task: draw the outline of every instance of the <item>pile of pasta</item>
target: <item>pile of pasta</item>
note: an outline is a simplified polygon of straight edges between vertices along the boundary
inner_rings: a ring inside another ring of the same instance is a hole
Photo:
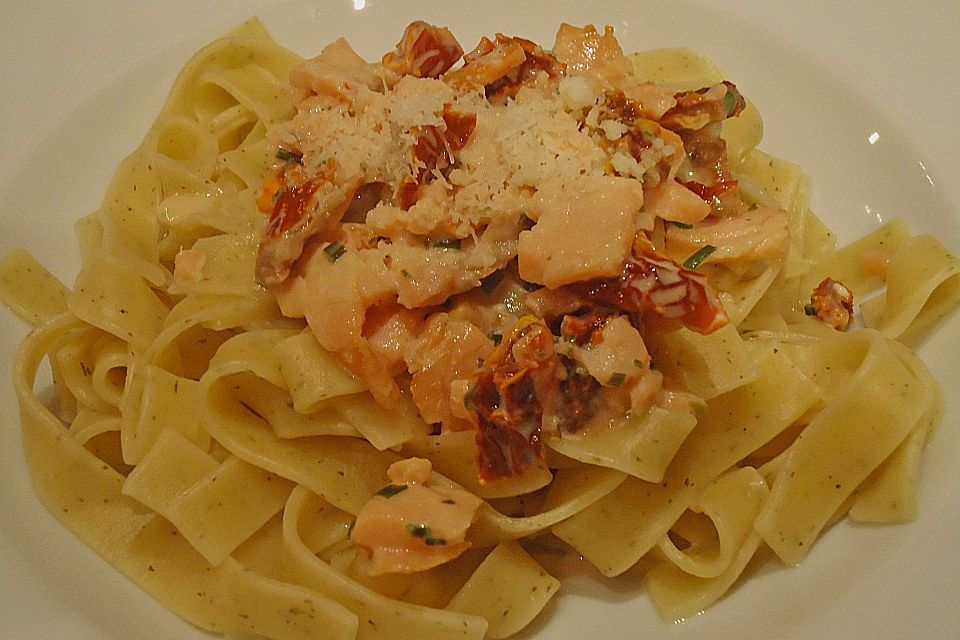
[[[83,264],[72,290],[66,288],[24,251],[5,257],[0,274],[3,301],[36,326],[17,353],[15,371],[25,450],[37,492],[51,512],[89,546],[178,615],[211,632],[278,638],[453,639],[509,636],[529,624],[561,586],[544,568],[543,555],[565,550],[588,560],[604,576],[618,576],[645,559],[645,590],[665,620],[693,615],[717,601],[765,546],[789,566],[801,561],[825,528],[844,516],[859,522],[896,523],[914,518],[918,470],[924,447],[942,416],[938,384],[906,345],[916,342],[960,301],[960,263],[933,237],[912,235],[901,221],[889,222],[843,249],[808,207],[809,181],[796,166],[756,150],[762,128],[755,107],[725,124],[724,134],[739,187],[752,201],[771,202],[789,213],[791,249],[787,258],[744,273],[706,266],[732,323],[708,336],[681,329],[661,337],[651,355],[660,371],[706,401],[693,423],[674,424],[653,412],[608,428],[572,434],[549,441],[550,483],[532,493],[520,477],[484,486],[476,478],[476,445],[471,431],[429,435],[410,402],[385,410],[333,356],[321,349],[302,321],[283,318],[271,293],[254,282],[254,264],[265,219],[254,204],[264,174],[276,158],[264,139],[267,128],[293,115],[284,91],[289,71],[301,58],[275,44],[255,20],[201,50],[180,74],[162,111],[140,147],[121,164],[100,209],[76,224]],[[484,502],[468,534],[470,550],[447,564],[416,574],[371,577],[356,569],[349,529],[360,508],[387,483],[388,465],[411,455],[428,458],[443,481],[477,494]],[[637,76],[689,90],[723,78],[710,63],[685,50],[660,50],[633,56]],[[840,333],[803,313],[804,298],[826,275],[842,282],[857,295],[863,328]],[[173,259],[183,247],[201,248],[207,257],[202,279],[184,284],[173,277]],[[55,400],[49,408],[34,387],[44,359],[52,371]],[[864,268],[880,252],[889,259],[881,270]]]

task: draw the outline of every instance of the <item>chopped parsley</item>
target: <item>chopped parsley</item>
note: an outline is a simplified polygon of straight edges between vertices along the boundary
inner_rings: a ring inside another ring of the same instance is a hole
[[[475,395],[476,391],[476,384],[473,384],[468,390],[464,396],[463,402],[465,407],[470,410],[474,409],[473,399]]]
[[[804,313],[809,316],[817,316],[818,314],[817,308],[812,304],[806,304],[804,307]]]
[[[405,528],[409,534],[416,538],[422,539],[428,546],[445,545],[447,544],[447,540],[443,538],[435,537],[429,527],[420,523],[408,523]]]
[[[705,245],[685,260],[682,264],[683,267],[687,269],[695,269],[715,251],[716,247],[712,245]]]
[[[302,165],[302,153],[286,149],[282,147],[278,147],[276,154],[276,157],[281,160],[287,162],[295,162]]]
[[[623,385],[626,380],[626,374],[618,372],[611,375],[607,383],[608,386],[615,387],[619,387]]]
[[[502,341],[503,337],[501,333],[494,331],[489,334],[490,339],[492,340],[495,346],[499,346]]]
[[[680,229],[687,230],[692,229],[693,225],[685,223],[675,221],[671,221],[670,224]]]
[[[732,88],[728,87],[727,93],[725,94],[723,99],[724,107],[728,116],[731,116],[735,113],[738,100],[740,96],[738,92]]]
[[[335,241],[328,244],[323,250],[324,253],[331,262],[335,262],[339,258],[346,252],[346,247],[340,243]]]
[[[408,489],[408,485],[401,484],[399,485],[395,484],[391,484],[386,486],[374,495],[386,498],[390,498]]]
[[[452,250],[459,251],[461,248],[461,239],[456,238],[452,239],[448,239],[438,240],[432,243],[431,247],[443,250]]]

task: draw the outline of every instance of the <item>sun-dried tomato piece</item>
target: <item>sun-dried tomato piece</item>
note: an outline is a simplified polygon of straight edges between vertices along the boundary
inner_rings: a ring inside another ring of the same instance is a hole
[[[531,317],[520,320],[511,334],[492,353],[478,374],[476,383],[467,403],[477,416],[477,464],[481,480],[485,482],[504,477],[520,475],[542,457],[541,434],[545,400],[556,398],[558,381],[557,369],[558,363],[551,332],[541,320]]]
[[[839,331],[846,331],[853,317],[854,309],[854,297],[852,292],[841,283],[828,277],[823,280],[813,292],[811,296],[811,303],[804,308],[808,315],[816,316],[818,320]]]
[[[422,21],[415,21],[406,28],[402,37],[395,50],[384,55],[382,61],[384,67],[401,75],[410,75],[422,78],[426,77],[437,78],[452,67],[462,57],[463,49],[448,29],[434,26]]]
[[[705,185],[696,181],[683,182],[682,184],[705,201],[710,202],[725,192],[736,188],[738,184],[736,180],[718,180],[716,184],[712,185]]]
[[[602,385],[573,359],[560,355],[558,360],[563,368],[563,376],[558,384],[557,423],[559,428],[564,432],[574,432],[583,426],[597,411],[600,405],[599,393]]]
[[[564,315],[560,325],[560,337],[565,340],[569,340],[580,346],[590,343],[595,333],[602,328],[611,316],[610,312],[593,309],[584,314],[574,315]]]
[[[454,109],[449,103],[444,106],[442,117],[444,124],[443,129],[433,125],[417,127],[415,131],[416,139],[412,152],[415,160],[421,164],[423,173],[438,168],[444,168],[455,163],[455,153],[463,148],[467,143],[476,126],[477,117],[475,113],[459,111]]]
[[[442,118],[445,124],[444,138],[449,152],[455,152],[465,147],[476,127],[477,119],[476,113],[460,111],[453,108],[448,102],[444,107]],[[448,160],[452,163],[454,158],[451,154]]]
[[[620,276],[616,278],[597,279],[571,285],[585,302],[631,313],[643,313],[652,312],[664,317],[676,320],[686,327],[703,334],[709,334],[728,323],[729,319],[717,295],[709,284],[706,275],[683,267],[667,257],[655,255],[651,252],[629,258],[626,262]]]
[[[288,162],[275,167],[265,176],[257,202],[258,209],[269,216],[269,222],[266,232],[266,237],[276,237],[296,226],[306,215],[314,195],[323,184],[333,179],[336,168],[336,162],[331,158],[313,175],[309,175],[301,164]]]
[[[566,65],[558,61],[554,55],[533,42],[523,38],[505,36],[499,33],[496,38],[496,43],[502,45],[511,42],[520,46],[524,52],[525,58],[521,64],[485,87],[485,95],[489,100],[502,102],[509,98],[515,97],[520,88],[533,82],[542,73],[550,78],[555,79],[564,75],[566,71]]]
[[[503,372],[486,371],[481,373],[477,381],[472,401],[476,409],[478,424],[476,439],[478,447],[478,467],[481,480],[487,482],[503,477],[520,475],[541,457],[541,443],[540,438],[543,410],[535,392],[533,383],[526,371],[512,376]]]
[[[713,122],[720,122],[730,117],[734,117],[740,114],[746,106],[746,102],[733,83],[726,81],[713,86],[675,94],[676,105],[663,114],[660,121],[663,127],[678,131],[684,129],[693,130],[700,129]]]
[[[275,205],[266,232],[267,236],[277,236],[290,229],[302,220],[310,200],[319,187],[320,182],[313,180],[308,180],[302,183],[282,188],[277,194]]]
[[[492,101],[502,102],[515,96],[521,87],[529,84],[542,74],[546,74],[549,78],[559,78],[565,74],[566,66],[551,53],[530,40],[497,34],[494,41],[484,36],[475,48],[464,56],[464,66],[446,75],[444,80],[461,91],[473,91],[483,89],[486,97]]]
[[[417,126],[412,133],[417,137],[411,151],[414,164],[419,167],[414,176],[409,176],[400,183],[395,194],[395,203],[401,208],[407,211],[417,200],[420,186],[429,180],[433,170],[444,170],[454,165],[456,161],[455,154],[467,144],[476,126],[477,118],[475,113],[455,110],[448,102],[444,107],[442,117],[444,124],[443,128],[433,125]]]

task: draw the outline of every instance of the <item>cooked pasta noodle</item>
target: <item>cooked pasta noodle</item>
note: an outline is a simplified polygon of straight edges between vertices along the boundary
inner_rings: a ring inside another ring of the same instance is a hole
[[[464,58],[448,31],[415,22],[380,65],[367,65],[340,39],[308,62],[275,44],[257,21],[250,21],[203,49],[183,69],[142,145],[121,164],[99,210],[77,224],[83,267],[69,290],[25,252],[10,253],[0,265],[0,299],[34,327],[17,354],[14,376],[29,467],[40,499],[78,537],[178,615],[211,632],[277,638],[453,639],[509,637],[529,624],[561,587],[541,564],[543,548],[567,550],[614,577],[645,560],[647,593],[667,621],[695,614],[719,600],[764,546],[789,565],[801,562],[825,529],[844,515],[863,522],[902,522],[914,517],[921,452],[942,416],[938,384],[902,340],[916,342],[960,301],[960,263],[937,240],[892,221],[842,249],[809,208],[810,182],[797,166],[758,151],[760,114],[711,63],[681,48],[623,56],[611,33],[563,26],[552,52],[517,38],[486,39]],[[45,406],[34,386],[43,360],[51,367],[56,400]],[[856,297],[860,327],[846,330],[844,290]],[[486,192],[477,168],[516,186]],[[352,127],[371,113],[387,120],[350,138]],[[333,112],[340,132],[315,153]],[[414,167],[390,165],[406,152]],[[365,179],[342,179],[352,165]],[[316,220],[303,207],[317,201]]]

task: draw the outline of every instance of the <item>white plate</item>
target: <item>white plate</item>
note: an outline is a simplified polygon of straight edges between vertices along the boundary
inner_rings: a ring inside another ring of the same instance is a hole
[[[763,148],[801,164],[814,180],[814,207],[847,240],[896,215],[906,216],[916,230],[938,233],[954,253],[960,252],[960,55],[960,12],[948,2],[775,3],[743,0],[707,1],[402,2],[395,0],[216,0],[204,2],[129,3],[122,0],[64,3],[6,0],[0,9],[0,252],[24,245],[70,283],[78,263],[71,222],[95,207],[116,164],[139,142],[179,67],[195,49],[248,16],[258,14],[281,42],[309,56],[337,36],[344,35],[369,59],[392,47],[406,23],[418,17],[450,26],[465,46],[494,31],[523,35],[549,46],[559,22],[613,24],[626,50],[686,44],[713,58],[760,108],[768,129]],[[948,413],[928,452],[921,482],[920,517],[911,525],[873,528],[839,525],[829,532],[799,569],[765,567],[703,615],[672,626],[659,621],[634,580],[605,583],[585,578],[567,584],[527,637],[563,640],[601,637],[845,639],[957,638],[960,628],[955,609],[960,600],[960,413],[958,320],[956,314],[921,351],[945,388]],[[0,385],[0,638],[101,639],[206,638],[138,590],[62,529],[35,499],[20,450],[16,405],[9,383]],[[0,311],[0,371],[10,371],[13,350],[27,327]]]

